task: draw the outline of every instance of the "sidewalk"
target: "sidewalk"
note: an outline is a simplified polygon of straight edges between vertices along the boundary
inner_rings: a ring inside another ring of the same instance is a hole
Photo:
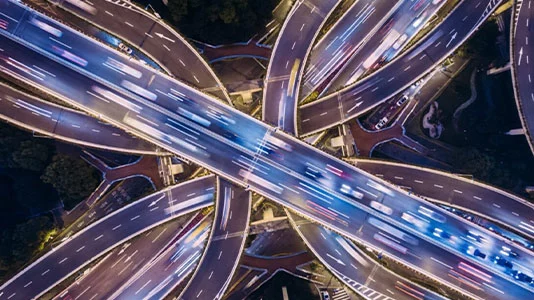
[[[144,156],[135,162],[117,167],[111,168],[98,158],[87,151],[83,151],[82,158],[87,162],[102,172],[103,180],[98,187],[88,198],[85,202],[90,208],[106,192],[113,183],[128,178],[139,176],[143,177],[150,181],[156,190],[158,190],[164,187],[164,185],[158,169],[157,157],[151,156]]]
[[[415,100],[411,100],[406,107],[405,107],[391,126],[379,131],[370,131],[364,128],[358,119],[350,124],[350,129],[354,139],[358,152],[359,156],[371,156],[375,147],[383,143],[390,141],[395,140],[401,143],[405,146],[422,154],[427,154],[429,150],[425,147],[409,137],[405,135],[404,121],[408,119],[417,103]]]
[[[258,44],[255,39],[251,39],[246,43],[239,43],[227,45],[215,46],[209,45],[204,43],[196,42],[197,46],[201,49],[202,54],[207,58],[210,63],[229,58],[242,57],[250,57],[262,59],[269,59],[272,49],[266,46]]]

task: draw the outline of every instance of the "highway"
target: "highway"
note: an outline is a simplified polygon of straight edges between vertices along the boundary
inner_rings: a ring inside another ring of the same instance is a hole
[[[387,64],[398,55],[411,40],[428,22],[443,5],[446,1],[419,0],[415,1],[403,1],[395,11],[389,17],[379,31],[370,38],[362,47],[343,67],[339,72],[326,87],[327,91],[336,91],[355,82],[364,76]]]
[[[276,126],[292,134],[297,132],[297,121],[296,116],[300,82],[302,75],[302,71],[313,43],[323,24],[339,2],[338,0],[305,0],[296,2],[286,18],[275,44],[264,81],[262,112],[263,120],[268,123]]]
[[[208,176],[167,188],[144,198],[122,208],[93,223],[38,259],[0,287],[0,299],[24,300],[37,298],[49,289],[55,285],[112,248],[137,235],[167,221],[187,213],[213,204],[213,188],[215,176]],[[190,197],[183,197],[192,191],[205,190],[202,195]]]
[[[367,299],[396,299],[400,300],[405,299],[421,298],[428,299],[445,299],[445,298],[420,286],[415,285],[411,282],[387,270],[372,259],[365,253],[341,236],[316,224],[295,215],[289,214],[290,221],[294,228],[319,260],[341,280],[348,286],[361,296]]]
[[[67,142],[85,146],[127,153],[145,155],[143,154],[154,155],[159,154],[155,146],[140,139],[134,138],[122,130],[105,123],[97,121],[92,117],[82,112],[77,111],[42,100],[0,83],[0,118],[19,127],[53,138]]]
[[[193,272],[201,257],[203,249],[207,241],[213,219],[211,213],[209,215],[196,222],[189,225],[184,229],[184,233],[177,242],[170,246],[154,260],[144,267],[138,272],[125,284],[109,297],[109,299],[162,299],[174,290],[178,285],[183,284],[185,279]]]
[[[447,57],[468,38],[475,29],[485,20],[502,0],[464,0],[452,11],[446,19],[415,45],[394,60],[367,77],[339,91],[300,107],[299,116],[301,123],[298,131],[300,136],[307,136],[321,131],[328,128],[348,121],[371,109],[406,88]]]
[[[526,0],[524,1],[516,1],[515,6],[517,10],[515,15],[517,18],[512,26],[511,51],[511,58],[512,76],[514,83],[514,92],[521,122],[526,132],[527,140],[532,152],[534,152],[533,136],[534,134],[534,91],[531,79],[531,74],[534,74],[534,68],[529,63],[529,55],[534,53],[534,49],[531,42],[529,45],[528,40],[534,39],[534,33],[530,28],[529,20],[533,17],[534,13],[532,8],[532,0]]]
[[[247,116],[224,107],[212,99],[161,75],[154,80],[153,85],[159,84],[161,92],[169,91],[170,86],[180,89],[184,103],[175,100],[174,105],[184,110],[197,108],[200,115],[187,114],[183,117],[132,94],[121,91],[116,95],[114,88],[102,85],[74,71],[3,37],[1,41],[5,52],[11,56],[1,61],[4,71],[20,77],[25,77],[25,80],[97,115],[110,122],[134,130],[141,136],[165,148],[246,186],[272,199],[349,236],[361,240],[354,233],[365,221],[368,214],[382,219],[423,239],[448,250],[463,258],[480,267],[493,270],[513,288],[504,288],[499,285],[499,290],[511,290],[520,294],[529,291],[516,285],[506,273],[493,265],[489,260],[466,255],[467,247],[481,242],[473,242],[465,237],[468,230],[480,232],[486,242],[481,247],[490,254],[498,252],[500,247],[506,243],[491,233],[474,227],[465,221],[419,199],[414,198],[364,173],[282,133],[277,132]],[[423,230],[413,223],[406,223],[400,216],[408,211],[418,214],[421,205],[446,217],[446,224],[422,215],[416,217],[426,220],[430,226]],[[52,79],[40,81],[32,76],[32,68],[28,69],[10,63],[24,60],[27,65],[55,71],[57,75]],[[434,235],[435,226],[440,226],[452,235],[462,237],[454,246]],[[532,266],[532,255],[510,245],[521,256],[513,260],[519,265]],[[384,215],[368,206],[376,199],[394,210],[396,214]],[[212,112],[215,107],[220,112],[218,120],[226,120],[224,126],[215,123]],[[96,90],[101,96],[97,97],[86,92]],[[142,111],[144,116],[136,116],[131,112]],[[249,129],[246,133],[235,129],[241,127]],[[229,130],[235,130],[235,135],[230,135],[231,142],[228,137]],[[195,98],[195,103],[187,102],[187,97]],[[198,109],[200,105],[210,106],[203,109]],[[363,196],[359,189],[367,190]],[[202,120],[213,120],[209,124]],[[176,107],[171,111],[181,111]],[[400,260],[406,262],[407,256]],[[373,236],[364,238],[372,240]]]
[[[200,261],[198,266],[188,284],[178,298],[186,300],[191,299],[221,299],[229,285],[234,273],[238,266],[247,235],[250,216],[250,209],[252,197],[252,193],[248,192],[241,188],[232,184],[224,179],[218,178],[216,206],[216,213],[206,248]]]
[[[88,274],[77,280],[66,289],[55,297],[55,299],[87,299],[106,299],[134,274],[153,259],[156,253],[166,246],[170,241],[180,230],[180,226],[184,225],[186,216],[182,216],[183,220],[180,218],[170,221],[160,226],[140,235],[134,240],[116,248],[95,266],[91,270]]]
[[[305,98],[327,80],[331,80],[340,69],[343,69],[347,62],[367,41],[383,24],[389,14],[396,9],[399,4],[403,2],[398,0],[388,1],[364,0],[366,1],[355,1],[351,6],[313,48],[309,57],[309,62],[306,68],[301,89],[300,99]]]
[[[144,11],[132,4],[125,1],[93,0],[85,3],[90,6],[86,11],[66,0],[49,0],[53,3],[106,30],[123,39],[149,55],[171,74],[177,78],[191,85],[207,91],[220,98],[230,102],[229,97],[222,84],[211,68],[195,49],[178,33],[169,26],[148,11]]]
[[[384,161],[357,159],[355,165],[365,171],[382,178],[396,185],[408,188],[415,193],[440,203],[479,215],[485,218],[508,226],[530,238],[534,239],[534,206],[526,200],[505,191],[479,182],[441,171],[410,165]]]

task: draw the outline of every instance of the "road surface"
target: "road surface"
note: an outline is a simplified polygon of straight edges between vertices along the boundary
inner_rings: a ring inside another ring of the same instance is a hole
[[[527,140],[533,153],[534,151],[533,139],[534,129],[534,91],[531,76],[534,72],[534,68],[529,64],[529,56],[534,53],[534,49],[532,43],[528,44],[528,40],[534,38],[534,32],[530,30],[531,25],[529,21],[534,17],[534,8],[530,8],[533,4],[531,0],[515,1],[516,18],[512,27],[511,56],[512,76],[514,80],[514,90],[522,124],[526,132]]]
[[[141,9],[128,1],[93,0],[89,2],[84,2],[94,7],[93,13],[89,13],[81,9],[65,0],[51,0],[52,3],[57,3],[63,8],[123,39],[148,54],[171,74],[177,78],[191,85],[207,91],[226,101],[230,101],[223,85],[210,67],[193,46],[188,43],[179,33],[154,15]]]
[[[140,139],[136,139],[122,130],[105,123],[99,122],[92,117],[82,112],[77,111],[42,100],[24,93],[4,84],[0,84],[0,118],[15,125],[42,135],[79,145],[140,155],[147,154],[152,155],[159,154],[155,146]]]
[[[228,287],[239,262],[247,235],[250,216],[250,209],[252,193],[248,192],[241,188],[232,184],[224,179],[218,178],[218,187],[216,205],[216,214],[206,249],[195,272],[184,290],[179,297],[179,299],[221,299]]]
[[[168,150],[214,171],[257,192],[297,211],[350,237],[369,243],[374,242],[373,235],[358,237],[355,233],[371,216],[418,237],[434,247],[440,247],[459,261],[460,257],[481,268],[495,274],[494,281],[498,290],[513,290],[515,294],[530,293],[531,288],[512,279],[506,271],[494,265],[490,259],[483,259],[467,254],[469,247],[478,247],[490,256],[499,252],[502,246],[508,246],[521,255],[514,259],[515,268],[530,273],[529,266],[534,265],[532,255],[488,231],[477,227],[464,220],[422,200],[411,196],[382,181],[325,154],[283,133],[274,130],[250,117],[222,105],[213,99],[158,73],[152,81],[151,89],[158,90],[169,98],[159,97],[157,102],[144,100],[89,72],[60,64],[50,59],[51,55],[43,56],[6,38],[0,38],[5,52],[9,56],[0,61],[3,70],[86,110],[91,111],[108,121],[126,128]],[[34,74],[34,66],[44,70],[55,70],[56,78],[44,80]],[[423,229],[416,221],[406,222],[401,216],[406,213],[415,215],[429,225]],[[394,213],[384,214],[370,207],[374,200],[392,209]],[[455,243],[435,235],[435,231],[438,227],[458,239]],[[24,67],[14,62],[25,61]],[[174,98],[180,97],[180,101],[172,100],[171,91]],[[475,241],[471,240],[473,234],[477,237]],[[468,231],[474,232],[469,238]],[[248,128],[246,132],[239,128]],[[43,53],[47,51],[35,49]]]
[[[299,117],[301,121],[299,132],[300,136],[311,135],[333,126],[343,123],[356,117],[371,109],[406,88],[418,79],[423,76],[448,56],[467,39],[501,2],[501,0],[464,0],[450,13],[448,17],[421,41],[396,59],[364,79],[339,91],[302,106],[299,110]]]
[[[37,298],[58,283],[114,247],[135,236],[167,221],[187,213],[213,204],[213,194],[214,176],[207,176],[159,191],[118,210],[92,224],[38,259],[0,287],[0,299],[23,300]],[[204,190],[203,195],[187,197],[190,191]]]
[[[297,126],[296,113],[302,71],[306,63],[307,57],[315,39],[323,24],[339,2],[338,0],[306,0],[295,2],[294,7],[286,18],[274,47],[265,78],[263,101],[263,120],[268,123],[277,126],[291,134],[295,134]]]

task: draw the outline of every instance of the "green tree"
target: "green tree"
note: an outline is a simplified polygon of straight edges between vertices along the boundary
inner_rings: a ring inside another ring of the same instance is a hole
[[[58,154],[53,157],[51,164],[47,166],[41,178],[46,183],[50,183],[57,191],[66,208],[71,209],[78,203],[85,198],[89,196],[99,183],[99,176],[95,169],[88,165],[86,162],[79,158],[73,158],[69,156],[61,154]]]
[[[176,26],[189,37],[215,44],[238,42],[245,41],[262,29],[265,25],[272,17],[272,11],[279,0],[169,0],[167,6],[170,17]]]
[[[18,148],[11,154],[12,162],[13,162],[12,166],[21,168],[33,171],[40,172],[45,168],[50,159],[50,155],[52,151],[49,146],[38,142],[33,139],[21,141]]]
[[[5,229],[0,236],[0,266],[0,272],[8,270],[14,270],[18,268],[23,264],[27,262],[36,251],[41,250],[44,243],[45,243],[49,233],[55,228],[55,224],[49,216],[43,215],[31,219],[27,221]]]

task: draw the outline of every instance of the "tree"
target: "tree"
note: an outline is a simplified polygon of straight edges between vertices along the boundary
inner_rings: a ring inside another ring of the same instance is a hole
[[[0,264],[0,271],[5,271],[9,269],[13,270],[18,268],[23,264],[27,262],[36,251],[41,250],[50,232],[54,230],[55,226],[52,220],[49,216],[43,215],[31,219],[27,221],[5,229],[0,236],[0,260],[3,264]]]
[[[192,38],[214,44],[228,43],[245,41],[262,29],[265,25],[272,17],[272,12],[278,0],[169,0],[167,6],[170,17],[175,25],[188,36]]]
[[[73,208],[78,202],[89,196],[98,185],[99,179],[98,173],[84,161],[78,158],[73,158],[69,156],[61,154],[58,154],[53,157],[52,162],[45,170],[41,178],[46,183],[50,183],[57,191],[66,208],[69,209]]]
[[[50,155],[52,151],[48,145],[42,144],[38,142],[33,139],[21,141],[18,148],[11,154],[12,162],[12,167],[18,167],[29,170],[39,172],[43,171],[50,159]]]

